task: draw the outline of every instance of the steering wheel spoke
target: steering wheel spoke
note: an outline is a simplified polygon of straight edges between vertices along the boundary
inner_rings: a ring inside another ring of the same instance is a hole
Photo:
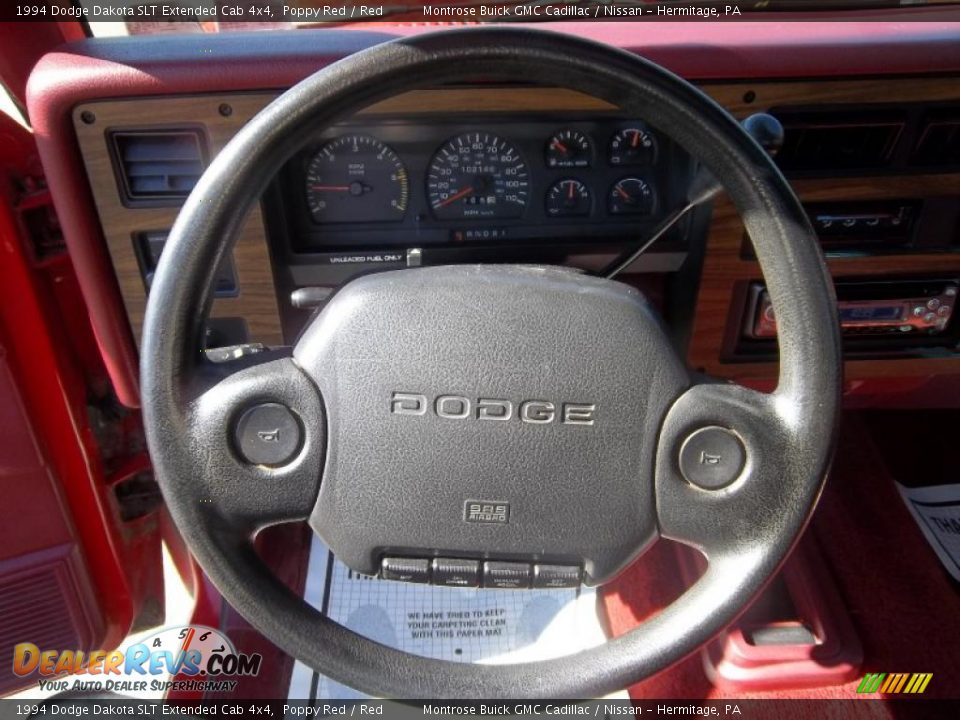
[[[797,410],[793,401],[780,393],[766,394],[734,384],[704,383],[691,386],[668,411],[660,437],[655,481],[658,519],[662,536],[693,546],[712,560],[749,553],[783,532],[783,525],[791,519],[802,523],[802,516],[792,517],[805,504],[797,493],[811,469],[791,463],[795,454],[788,450],[800,440],[791,420]]]
[[[187,451],[195,459],[199,472],[180,481],[188,484],[199,505],[208,508],[230,523],[249,531],[278,522],[306,519],[315,503],[320,481],[325,432],[322,405],[318,391],[290,357],[278,357],[275,352],[227,363],[207,363],[197,372],[191,385],[192,398],[185,401],[184,420],[190,442]]]

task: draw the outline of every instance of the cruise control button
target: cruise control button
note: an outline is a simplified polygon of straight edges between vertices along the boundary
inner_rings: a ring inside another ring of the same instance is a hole
[[[432,584],[459,587],[479,587],[480,581],[480,561],[470,560],[438,558],[432,561]]]
[[[382,558],[380,575],[382,579],[416,583],[428,583],[430,578],[430,564],[428,559],[412,558],[392,558]]]
[[[534,564],[533,569],[533,588],[564,588],[577,587],[580,583],[580,568],[576,566],[541,564]]]
[[[251,464],[273,467],[281,466],[292,460],[301,447],[303,435],[301,425],[291,410],[279,403],[264,403],[247,409],[240,417],[235,427],[234,435],[236,448],[242,459]]]
[[[486,588],[509,589],[525,589],[531,586],[531,566],[525,563],[503,562],[484,562],[483,567],[483,584]]]
[[[728,429],[716,426],[708,426],[695,431],[684,441],[679,454],[679,464],[681,472],[690,483],[704,489],[713,490],[727,486],[739,476],[744,466],[746,458],[746,451],[739,437]]]

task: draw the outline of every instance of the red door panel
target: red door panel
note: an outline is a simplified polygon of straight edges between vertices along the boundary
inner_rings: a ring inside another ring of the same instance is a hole
[[[85,306],[40,174],[32,134],[0,113],[0,695],[36,684],[37,676],[16,677],[12,663],[14,646],[29,642],[41,649],[76,650],[113,649],[135,628],[155,625],[163,621],[164,606],[159,503],[145,453],[138,414],[121,407],[116,401],[96,346]]]

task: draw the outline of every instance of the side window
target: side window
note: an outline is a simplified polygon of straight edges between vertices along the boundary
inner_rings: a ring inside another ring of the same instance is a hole
[[[24,127],[29,128],[24,113],[15,100],[4,85],[0,82],[0,112],[8,116]]]

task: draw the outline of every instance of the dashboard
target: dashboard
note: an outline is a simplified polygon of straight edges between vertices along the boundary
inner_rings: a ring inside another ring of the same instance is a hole
[[[217,279],[210,317],[218,345],[234,341],[289,345],[310,313],[353,276],[378,270],[458,262],[556,263],[595,272],[618,258],[683,201],[696,166],[665,134],[597,99],[553,87],[479,84],[428,88],[379,103],[331,128],[320,128],[273,178]],[[851,65],[845,28],[832,26],[827,38],[794,28],[776,52],[756,46],[752,28],[732,27],[702,46],[689,39],[667,48],[671,30],[643,52],[690,78],[738,119],[768,111],[787,126],[787,139],[778,161],[806,209],[823,245],[849,330],[845,374],[851,395],[890,394],[890,377],[913,399],[925,387],[924,403],[952,402],[960,386],[960,322],[953,313],[960,271],[960,148],[953,139],[960,124],[960,57],[950,56],[941,31],[918,29],[912,37],[878,23],[860,43],[872,66]],[[33,81],[30,113],[70,248],[121,400],[136,407],[136,351],[153,266],[185,195],[130,197],[139,176],[124,177],[135,136],[191,135],[193,178],[261,108],[305,74],[386,36],[324,30],[320,45],[312,32],[190,38],[84,44],[44,59]],[[722,196],[689,217],[626,269],[622,279],[641,288],[663,313],[691,369],[768,389],[777,379],[775,320],[765,302],[763,278],[735,208]],[[229,63],[193,64],[200,42],[212,44]],[[591,28],[600,38],[634,50],[613,28]],[[924,50],[931,41],[941,47],[936,61]]]
[[[693,167],[689,158],[673,144],[636,118],[546,114],[508,117],[478,116],[444,122],[418,122],[398,117],[338,126],[324,132],[289,162],[281,174],[276,215],[283,217],[293,252],[306,253],[375,246],[385,248],[454,245],[585,242],[635,239],[682,200]]]

